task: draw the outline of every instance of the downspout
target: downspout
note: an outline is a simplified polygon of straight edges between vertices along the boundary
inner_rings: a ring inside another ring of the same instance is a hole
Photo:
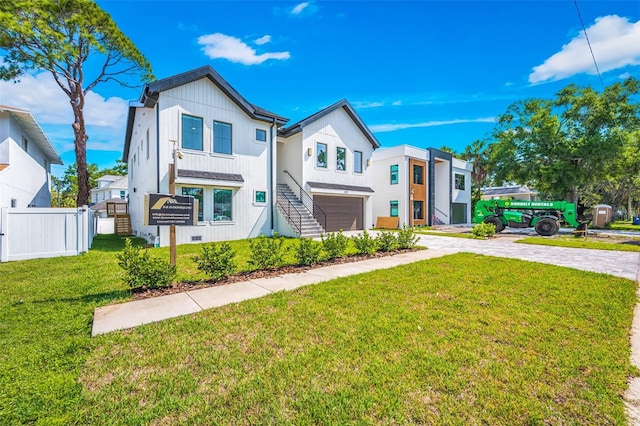
[[[273,184],[274,166],[273,162],[274,158],[274,128],[276,120],[274,117],[270,129],[269,161],[269,166],[268,185],[269,193],[270,223],[271,235],[275,234],[274,233],[274,221],[275,209]]]
[[[159,123],[160,125],[159,110],[159,99],[155,102],[156,114],[156,163],[157,185],[157,192],[155,193],[160,193],[160,130]],[[156,231],[156,236],[160,237],[160,227],[158,224]]]

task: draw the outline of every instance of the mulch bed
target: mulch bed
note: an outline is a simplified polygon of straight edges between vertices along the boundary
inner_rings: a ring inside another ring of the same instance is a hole
[[[385,257],[420,250],[419,248],[414,248],[410,249],[405,249],[388,252],[377,252],[372,255],[353,255],[340,258],[336,258],[318,263],[310,266],[292,265],[283,266],[275,269],[241,272],[230,276],[225,279],[217,281],[212,280],[188,281],[173,283],[170,287],[166,287],[151,289],[145,287],[131,290],[134,300],[139,300],[194,290],[208,287],[219,286],[260,278],[268,278],[281,276],[285,274],[298,273],[321,267],[339,264],[350,263],[370,259]]]

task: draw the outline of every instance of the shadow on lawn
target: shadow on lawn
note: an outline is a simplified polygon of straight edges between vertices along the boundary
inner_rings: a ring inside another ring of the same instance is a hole
[[[34,300],[32,303],[38,304],[61,303],[77,303],[102,305],[105,302],[113,302],[122,299],[131,297],[131,290],[114,290],[108,292],[89,294],[77,297],[59,298],[50,298],[38,300]]]
[[[90,251],[109,252],[122,251],[124,247],[126,239],[130,239],[134,245],[143,247],[147,244],[146,240],[132,235],[128,236],[119,236],[111,234],[110,235],[100,234],[94,237]]]

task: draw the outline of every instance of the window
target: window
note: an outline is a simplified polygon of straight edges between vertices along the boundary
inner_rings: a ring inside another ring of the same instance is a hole
[[[341,147],[337,147],[336,158],[336,170],[342,171],[346,171],[346,149]]]
[[[125,192],[124,190],[120,190],[120,199],[125,199]]]
[[[317,157],[316,161],[316,165],[317,167],[326,168],[327,166],[327,145],[319,142],[316,145]]]
[[[12,198],[10,202],[10,207],[13,208],[17,207],[17,200]]]
[[[423,173],[424,169],[423,166],[417,165],[413,165],[413,183],[417,185],[423,185],[424,183]]]
[[[266,192],[264,191],[255,191],[255,196],[254,198],[256,203],[265,203],[266,201]]]
[[[398,217],[398,201],[396,200],[392,201],[390,201],[390,216],[393,217]]]
[[[420,219],[420,220],[424,219],[423,206],[423,201],[413,201],[413,218],[416,219]]]
[[[214,189],[214,221],[231,221],[233,216],[232,215],[232,191],[225,189]]]
[[[146,158],[147,160],[150,158],[150,154],[149,150],[150,142],[149,129],[147,129],[146,132]]]
[[[202,118],[186,115],[182,115],[182,148],[203,151],[202,136]]]
[[[22,147],[26,153],[27,151],[28,153],[28,142],[26,138],[26,137],[23,136],[22,139]]]
[[[266,131],[261,129],[256,129],[256,139],[257,141],[266,142]]]
[[[358,151],[354,151],[354,172],[357,173],[362,173],[363,168],[361,167],[363,166],[362,159],[362,152]]]
[[[193,187],[182,187],[182,196],[191,196],[198,200],[198,221],[204,221],[203,212],[203,188]]]
[[[232,154],[232,124],[214,121],[214,152],[224,154]]]
[[[455,189],[461,190],[465,190],[465,176],[461,174],[457,174],[456,172],[455,177]]]
[[[390,184],[395,185],[393,184],[398,184],[398,165],[391,165],[390,168]]]

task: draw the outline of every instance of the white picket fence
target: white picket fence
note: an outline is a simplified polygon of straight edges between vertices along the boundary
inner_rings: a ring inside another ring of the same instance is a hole
[[[95,232],[93,213],[87,206],[79,208],[0,208],[0,262],[28,259],[76,255],[89,251]]]

